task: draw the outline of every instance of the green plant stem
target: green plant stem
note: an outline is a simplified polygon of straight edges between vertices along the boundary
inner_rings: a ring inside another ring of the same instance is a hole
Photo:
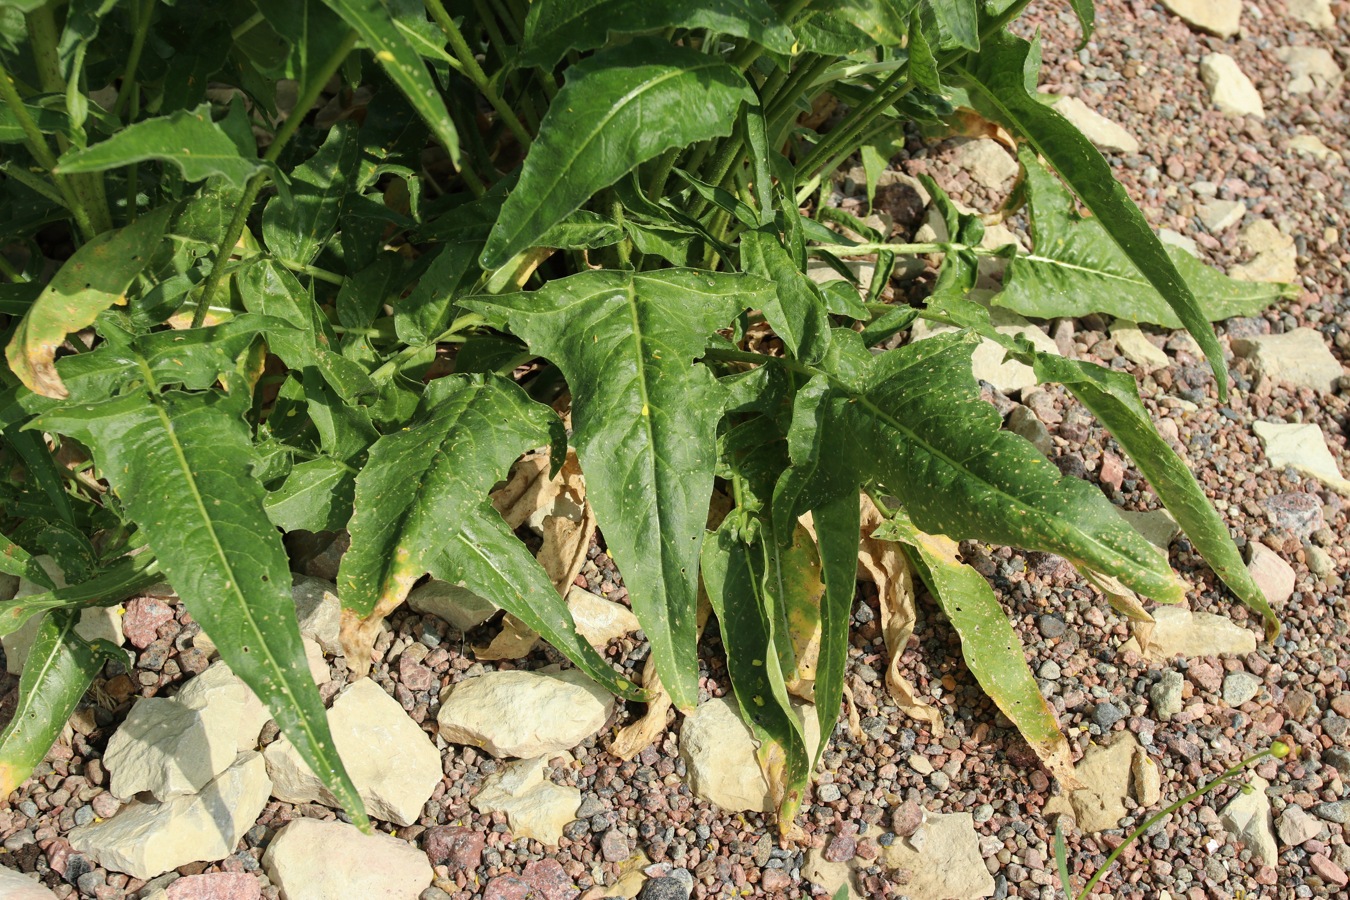
[[[320,281],[336,285],[343,285],[346,280],[345,276],[311,265],[296,265],[283,263],[288,269],[299,274],[303,274]]]
[[[215,295],[224,279],[228,261],[244,230],[249,213],[268,177],[269,167],[265,167],[248,180],[213,262],[211,272],[204,285],[190,327],[197,328],[202,327]],[[292,113],[283,124],[263,157],[266,163],[275,163],[288,141],[293,135],[331,77],[335,74],[357,42],[358,33],[352,30],[306,86]]]
[[[135,32],[132,45],[122,77],[118,98],[113,111],[114,116],[121,118],[131,101],[131,95],[139,89],[135,77],[153,16],[157,0],[143,0],[139,6],[132,6],[135,17]],[[262,13],[256,13],[249,21],[262,18]],[[244,32],[237,29],[231,37],[237,37]],[[132,118],[137,114],[133,109]]]
[[[958,243],[942,242],[920,243],[894,243],[869,242],[857,244],[822,244],[812,245],[807,249],[848,257],[866,256],[881,253],[893,253],[907,255],[923,255],[937,253],[949,253],[967,251],[983,256],[997,255],[995,251]]]
[[[6,68],[0,61],[0,98],[9,109],[25,134],[27,147],[39,164],[50,173],[63,203],[71,213],[82,238],[86,241],[98,234],[85,207],[74,191],[67,177],[55,173],[56,158],[43,135],[29,114]]]
[[[489,45],[497,55],[501,64],[505,65],[509,62],[506,52],[506,47],[509,46],[498,24],[495,16],[484,0],[473,0],[473,5],[478,15],[479,21],[487,32]]]
[[[242,22],[231,30],[231,39],[236,41],[250,30],[263,22],[265,18],[261,12],[256,12]]]
[[[1103,863],[1086,883],[1082,891],[1075,895],[1077,900],[1086,900],[1090,895],[1093,887],[1114,863],[1124,850],[1156,824],[1183,806],[1203,796],[1240,773],[1253,763],[1275,754],[1275,748],[1272,746],[1233,765],[1212,781],[1179,799],[1142,823],[1111,852]]]
[[[371,373],[371,380],[378,385],[391,378],[406,361],[442,343],[451,342],[458,339],[459,333],[469,328],[483,324],[485,320],[480,314],[472,313],[457,317],[448,329],[430,341],[423,344],[409,345],[392,357]]]
[[[466,75],[499,115],[519,142],[524,151],[528,151],[533,138],[511,108],[502,99],[477,61],[459,29],[446,11],[441,0],[424,0],[424,4],[446,36],[452,52],[464,68]]]
[[[21,272],[14,267],[7,258],[0,254],[0,274],[3,274],[12,283],[25,283],[29,280],[23,276]]]
[[[810,376],[814,375],[829,374],[818,368],[784,357],[776,357],[747,351],[733,350],[728,350],[720,348],[709,348],[704,351],[703,359],[730,362],[739,362],[760,365],[768,363],[773,363],[791,371]]]

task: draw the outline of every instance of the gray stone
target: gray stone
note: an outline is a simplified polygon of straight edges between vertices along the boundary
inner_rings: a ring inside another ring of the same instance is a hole
[[[424,615],[431,615],[441,619],[461,632],[465,632],[484,622],[498,611],[499,606],[463,587],[444,581],[432,579],[412,590],[406,600],[412,609]]]
[[[1324,820],[1341,825],[1350,824],[1350,799],[1331,802],[1324,802],[1315,807],[1313,811],[1315,815]]]
[[[922,848],[917,850],[910,841],[896,840],[882,851],[881,860],[888,869],[906,871],[909,877],[903,886],[903,893],[913,900],[950,900],[955,897],[970,900],[991,896],[995,890],[994,878],[988,871],[981,856],[979,838],[974,829],[973,817],[968,813],[946,814],[929,813],[924,821]]]
[[[466,744],[480,748],[497,757],[532,757],[571,748],[602,729],[613,708],[614,697],[578,670],[554,671],[493,671],[447,687],[443,692],[438,717],[441,737],[452,743]]]
[[[1104,702],[1097,705],[1094,709],[1091,717],[1093,722],[1103,731],[1107,731],[1124,717],[1124,713],[1116,706],[1109,702]]]
[[[1061,676],[1061,668],[1059,664],[1053,660],[1046,660],[1040,666],[1037,671],[1038,677],[1045,680],[1050,681],[1058,680]]]
[[[435,876],[425,854],[407,842],[386,834],[364,835],[355,826],[344,823],[301,818],[293,820],[278,832],[265,853],[262,862],[269,878],[287,900],[331,900],[335,898],[378,898],[382,900],[416,900]]]
[[[955,165],[968,172],[973,180],[991,190],[997,190],[1017,175],[1019,171],[1018,163],[997,141],[986,138],[961,141],[952,152],[952,159]]]
[[[1117,512],[1149,542],[1165,551],[1169,548],[1171,543],[1180,533],[1180,528],[1174,516],[1165,508],[1141,512],[1116,508]]]
[[[1302,327],[1286,333],[1275,335],[1259,335],[1231,340],[1235,354],[1249,359],[1258,375],[1273,382],[1308,388],[1325,393],[1333,392],[1343,372],[1342,366],[1330,350],[1320,332],[1310,328]]]
[[[1291,79],[1285,87],[1288,94],[1300,94],[1311,93],[1314,89],[1333,90],[1343,81],[1343,74],[1329,50],[1318,47],[1295,46],[1277,49],[1276,54],[1290,71]]]
[[[690,889],[678,879],[673,877],[657,877],[650,879],[643,884],[636,896],[636,900],[688,900],[690,893]]]
[[[482,788],[472,801],[473,807],[483,813],[505,812],[509,827],[515,838],[530,838],[549,846],[556,846],[562,837],[565,826],[574,820],[581,803],[580,791],[574,787],[557,785],[545,778],[546,758],[540,757],[516,761],[485,779]]]
[[[1047,428],[1031,409],[1018,404],[1010,413],[1007,422],[1008,430],[1026,439],[1044,455],[1048,457],[1053,449],[1053,440]]]
[[[362,679],[345,688],[336,698],[327,716],[336,750],[371,816],[401,825],[415,823],[443,774],[440,754],[428,735],[409,717],[400,704],[371,679]],[[275,798],[294,803],[315,802],[334,807],[341,807],[337,799],[311,770],[291,743],[284,735],[266,748],[264,754]]]
[[[1236,117],[1250,115],[1264,119],[1265,114],[1260,94],[1249,78],[1242,72],[1237,63],[1232,57],[1222,53],[1210,53],[1202,59],[1200,67],[1201,79],[1210,93],[1211,103],[1225,115]]]
[[[1315,424],[1292,424],[1256,422],[1252,428],[1260,439],[1270,464],[1277,468],[1290,467],[1311,476],[1340,493],[1350,494],[1350,482],[1343,477],[1319,427]]]
[[[1225,676],[1222,685],[1222,698],[1225,704],[1232,708],[1236,708],[1256,696],[1259,692],[1262,684],[1261,679],[1247,672],[1232,672]]]
[[[293,579],[292,594],[296,609],[301,635],[316,640],[325,652],[331,655],[341,655],[343,651],[340,639],[341,606],[334,583],[318,578],[296,574]]]
[[[1202,31],[1221,37],[1231,37],[1239,33],[1242,10],[1242,0],[1162,0],[1164,7],[1190,25]]]
[[[733,701],[726,697],[706,701],[685,718],[680,728],[679,751],[686,768],[689,787],[697,796],[730,812],[749,811],[769,811],[775,808],[769,785],[760,768],[756,755],[757,746],[751,731],[742,720]],[[821,738],[813,709],[812,714],[802,716],[808,751],[813,754]]]
[[[1239,223],[1246,213],[1247,209],[1246,205],[1240,201],[1216,200],[1199,206],[1197,213],[1206,230],[1215,235],[1219,234]]]
[[[240,754],[235,762],[198,794],[176,796],[158,804],[133,801],[108,820],[73,830],[68,838],[73,849],[92,858],[101,865],[145,881],[190,862],[222,860],[231,854],[266,805],[270,791],[264,761],[256,751]]]
[[[1059,99],[1053,107],[1090,140],[1101,151],[1135,154],[1141,149],[1138,140],[1121,126],[1098,113],[1077,97],[1067,96]]]
[[[1258,858],[1267,865],[1274,865],[1279,857],[1273,828],[1271,807],[1267,793],[1270,784],[1257,775],[1252,774],[1249,783],[1250,790],[1242,789],[1220,812],[1220,822],[1227,831],[1242,842]]]

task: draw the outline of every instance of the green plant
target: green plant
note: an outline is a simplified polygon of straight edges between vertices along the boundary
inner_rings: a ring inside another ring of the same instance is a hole
[[[17,249],[0,290],[9,365],[0,404],[6,466],[3,570],[51,589],[2,605],[5,630],[45,615],[43,636],[24,673],[23,696],[45,740],[10,729],[0,740],[6,790],[25,778],[97,669],[70,623],[83,606],[112,604],[165,579],[357,822],[365,822],[303,663],[282,532],[348,530],[352,543],[338,573],[348,664],[363,674],[378,625],[427,573],[490,597],[617,694],[646,699],[579,637],[550,579],[487,501],[520,453],[541,446],[576,448],[594,512],[649,640],[659,680],[680,710],[696,705],[696,609],[700,576],[718,617],[736,695],[782,791],[781,822],[789,826],[813,766],[788,697],[802,628],[820,627],[813,696],[825,735],[840,708],[860,526],[860,488],[887,513],[878,535],[901,543],[961,636],[969,668],[1055,772],[1070,778],[1068,747],[989,585],[959,559],[954,541],[972,539],[1058,553],[1111,588],[1112,600],[1146,616],[1133,592],[1163,603],[1181,599],[1186,585],[1093,486],[1064,476],[980,400],[969,357],[981,340],[996,340],[1044,380],[1062,382],[1108,426],[1224,582],[1276,632],[1276,620],[1193,476],[1155,431],[1130,376],[1040,352],[991,328],[988,309],[970,299],[980,255],[1012,257],[999,305],[1046,317],[1100,311],[1189,330],[1207,353],[1222,397],[1227,375],[1209,320],[1270,305],[1284,287],[1236,284],[1163,247],[1095,149],[1034,91],[1040,49],[1007,30],[1026,0],[461,0],[296,0],[292,3],[8,0],[0,6],[4,240]],[[940,124],[961,110],[978,111],[1022,140],[1023,190],[1038,242],[1034,254],[980,249],[984,224],[928,185],[949,235],[942,244],[895,244],[824,203],[831,172],[860,149],[872,173],[907,124]],[[880,300],[898,256],[943,253],[936,289],[922,308]],[[877,346],[922,318],[958,330],[880,353]],[[806,128],[801,115],[830,93],[845,109],[829,129]],[[871,292],[860,298],[841,260],[877,259]],[[715,485],[733,499],[730,514],[704,533]],[[822,287],[804,275],[808,259],[825,260],[842,278]],[[564,390],[571,394],[571,437],[548,404]],[[76,247],[48,279],[43,256],[64,241]],[[50,582],[33,555],[55,557],[70,587]],[[1074,0],[1086,35],[1093,25],[1090,0]]]

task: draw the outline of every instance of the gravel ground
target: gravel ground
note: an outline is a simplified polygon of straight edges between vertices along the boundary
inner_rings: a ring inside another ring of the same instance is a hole
[[[1227,407],[1218,405],[1204,367],[1179,340],[1168,342],[1173,368],[1140,378],[1146,403],[1190,463],[1242,545],[1262,541],[1285,557],[1297,572],[1296,590],[1282,610],[1284,634],[1246,657],[1159,664],[1118,652],[1128,629],[1071,568],[1055,557],[965,545],[966,558],[992,579],[1071,741],[1081,750],[1107,730],[1134,732],[1161,768],[1164,798],[1177,797],[1285,733],[1301,748],[1292,763],[1263,765],[1275,811],[1343,799],[1345,788],[1334,763],[1350,767],[1340,716],[1350,715],[1345,577],[1347,502],[1306,476],[1270,468],[1250,426],[1258,420],[1316,422],[1347,472],[1346,385],[1330,396],[1277,388],[1256,397],[1245,359],[1231,361],[1235,389]],[[1153,3],[1112,0],[1099,4],[1099,37],[1080,55],[1069,4],[1038,3],[1020,28],[1042,31],[1048,88],[1077,96],[1140,139],[1140,154],[1110,156],[1119,176],[1153,223],[1191,237],[1221,269],[1242,262],[1235,240],[1204,231],[1196,207],[1215,197],[1246,202],[1247,222],[1266,217],[1297,242],[1302,294],[1276,311],[1220,325],[1220,335],[1317,328],[1343,362],[1350,351],[1350,315],[1342,272],[1349,261],[1346,163],[1287,152],[1289,139],[1308,133],[1350,156],[1350,99],[1343,88],[1291,96],[1276,49],[1296,44],[1328,48],[1342,67],[1350,63],[1350,2],[1332,5],[1340,30],[1314,32],[1268,0],[1244,3],[1244,34],[1228,41],[1200,34]],[[874,592],[861,584],[849,666],[866,740],[837,729],[811,802],[800,819],[809,844],[856,855],[867,897],[903,897],[905,887],[871,861],[916,806],[936,812],[972,812],[997,897],[1051,897],[1057,893],[1044,806],[1058,791],[961,663],[957,638],[926,598],[903,667],[922,695],[939,707],[949,731],[940,742],[899,712],[884,689],[885,655]],[[547,856],[557,860],[583,892],[616,879],[623,847],[692,874],[695,897],[811,895],[800,875],[806,845],[779,849],[770,820],[755,814],[726,814],[695,799],[682,784],[674,731],[628,764],[603,750],[610,733],[642,711],[621,708],[610,728],[552,764],[551,778],[581,788],[585,812],[554,851],[507,834],[504,819],[475,813],[468,802],[497,761],[468,749],[445,754],[445,776],[419,823],[396,832],[421,846],[426,828],[452,822],[486,834],[486,849],[475,868],[439,867],[427,900],[478,896],[472,888]],[[149,894],[148,886],[70,855],[62,837],[73,827],[114,810],[101,750],[135,696],[155,696],[205,666],[191,639],[197,628],[180,612],[128,673],[99,682],[96,703],[77,714],[71,735],[0,813],[1,864],[36,873],[62,897],[124,898]],[[1120,898],[1334,897],[1350,857],[1343,826],[1327,821],[1312,841],[1282,849],[1277,867],[1263,865],[1224,832],[1216,811],[1237,789],[1229,787],[1177,814],[1128,853],[1100,890]],[[433,734],[439,687],[482,672],[460,635],[404,609],[380,645],[374,677]],[[1050,390],[1035,410],[1051,429],[1056,463],[1095,482],[1124,454],[1062,391]],[[1262,92],[1267,119],[1228,120],[1212,109],[1198,73],[1200,57],[1217,50],[1230,54]],[[934,174],[958,199],[987,213],[1002,201],[950,164],[951,144],[915,139],[897,159],[897,169]],[[220,864],[186,866],[179,872],[258,872],[267,897],[277,896],[258,864],[272,834],[293,816],[334,817],[329,809],[272,802],[235,854]],[[1181,538],[1172,545],[1172,562],[1193,586],[1189,604],[1259,629]],[[1083,356],[1134,372],[1094,316],[1049,329]],[[1185,712],[1165,722],[1154,719],[1147,689],[1173,668],[1187,674]],[[414,691],[401,683],[397,652],[415,640],[428,645],[433,688]],[[1114,502],[1129,509],[1157,508],[1137,471],[1128,465],[1103,486]],[[1114,833],[1070,839],[1070,857],[1089,872],[1136,822],[1128,817]],[[1259,677],[1258,695],[1233,710],[1221,702],[1214,668]],[[590,589],[615,596],[622,582],[598,544],[583,574]],[[730,689],[711,628],[702,683],[712,697]],[[643,643],[626,638],[610,646],[617,662],[636,675],[646,655]],[[1312,497],[1310,521],[1281,516],[1291,494]],[[914,209],[895,209],[899,237],[918,224]],[[13,707],[15,679],[5,678],[1,718]],[[907,761],[922,755],[934,771],[922,776]],[[516,665],[534,667],[551,661],[543,650]]]

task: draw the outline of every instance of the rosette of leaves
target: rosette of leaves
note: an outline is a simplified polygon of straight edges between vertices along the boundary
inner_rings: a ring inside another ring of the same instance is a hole
[[[777,788],[786,830],[814,768],[788,689],[809,665],[822,734],[839,717],[864,492],[888,514],[876,536],[899,542],[956,630],[970,670],[1056,773],[1065,773],[1069,750],[990,585],[960,560],[956,542],[974,539],[1051,553],[1156,603],[1181,600],[1187,586],[1093,485],[1064,476],[981,401],[969,360],[979,342],[994,339],[1046,381],[1062,382],[1105,423],[1234,594],[1278,627],[1222,524],[1185,466],[1155,432],[1128,375],[1040,353],[991,329],[987,309],[971,300],[982,225],[932,191],[950,239],[937,247],[847,240],[827,224],[846,219],[822,203],[833,170],[859,150],[872,179],[904,126],[981,115],[1018,139],[1037,249],[1014,256],[999,304],[1041,317],[1101,312],[1188,329],[1209,357],[1222,396],[1227,378],[1209,320],[1267,306],[1282,289],[1240,287],[1163,247],[1094,148],[1034,92],[1039,49],[1007,31],[1026,3],[948,0],[548,0],[445,4],[440,0],[97,4],[24,2],[5,6],[0,78],[5,239],[29,249],[4,258],[0,305],[8,361],[0,407],[5,467],[2,570],[43,588],[0,606],[0,628],[43,618],[20,688],[26,720],[0,737],[0,764],[11,788],[42,755],[104,659],[69,627],[79,608],[116,603],[165,580],[357,822],[365,822],[303,662],[283,533],[347,531],[351,545],[338,573],[347,659],[361,672],[381,622],[427,574],[459,583],[497,602],[615,693],[647,697],[580,638],[550,579],[487,501],[520,453],[574,446],[607,548],[621,570],[663,688],[682,711],[697,705],[697,606],[702,585],[718,618],[735,694]],[[915,307],[880,302],[887,274],[902,255],[945,254],[934,297]],[[875,254],[879,273],[865,298],[844,278],[846,258]],[[917,317],[956,327],[946,335],[902,342]],[[841,105],[828,130],[812,129],[810,112],[828,96]],[[834,266],[842,278],[822,286],[804,275],[811,258]],[[707,530],[714,492],[731,497],[731,512]],[[68,585],[58,589],[33,558],[55,559]],[[550,405],[570,395],[570,435]],[[34,241],[56,228],[74,252]],[[1089,32],[1091,2],[1073,3]]]

